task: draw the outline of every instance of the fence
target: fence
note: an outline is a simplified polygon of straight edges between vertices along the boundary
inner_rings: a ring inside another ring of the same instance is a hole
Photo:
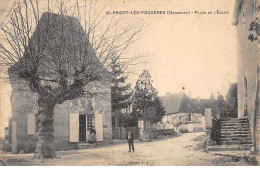
[[[123,127],[119,127],[117,128],[113,128],[112,133],[113,131],[112,135],[112,139],[115,140],[126,140],[127,138],[127,128]],[[133,131],[135,141],[136,140],[140,139],[139,138],[139,134],[140,134],[138,127],[133,127],[132,129]]]

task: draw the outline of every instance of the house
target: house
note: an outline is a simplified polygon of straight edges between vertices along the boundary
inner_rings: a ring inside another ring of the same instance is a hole
[[[159,125],[159,128],[167,129],[172,128],[178,131],[179,132],[193,132],[204,131],[204,124],[205,120],[204,115],[204,108],[199,104],[190,98],[185,94],[185,93],[181,92],[180,93],[170,94],[161,97],[161,98],[165,107],[166,112],[164,116],[163,117],[162,121]]]
[[[260,48],[259,39],[260,31],[259,33],[260,4],[259,0],[236,0],[235,2],[233,24],[236,28],[237,34],[237,48],[238,70],[237,82],[238,110],[238,118],[248,118],[248,120],[252,137],[252,141],[254,145],[254,149],[259,151],[259,95],[260,56]],[[255,32],[250,30],[249,27],[254,25],[251,23],[255,21],[259,25]],[[258,37],[258,41],[253,41],[251,36]]]
[[[111,105],[111,91],[109,77],[104,77],[102,81],[89,83],[86,87],[86,90],[91,90],[100,91],[97,93],[104,93],[97,95],[86,95],[80,98],[72,100],[69,100],[61,104],[56,104],[54,111],[54,148],[57,150],[62,150],[75,148],[79,142],[87,142],[90,138],[90,127],[94,125],[96,132],[96,138],[98,142],[110,142],[112,139]],[[31,91],[28,84],[25,80],[19,78],[16,71],[14,71],[12,66],[9,70],[9,76],[12,88],[11,100],[12,112],[12,117],[10,120],[9,127],[11,135],[10,140],[13,152],[20,152],[18,151],[33,152],[36,146],[38,130],[38,124],[37,115],[38,111],[37,94]],[[51,44],[42,54],[45,57],[49,57],[50,60],[53,56],[48,53],[57,42],[57,37],[61,32],[59,22],[61,19],[61,15],[50,13],[43,13],[35,30],[31,38],[31,40],[37,39],[37,36],[45,36],[44,31],[47,18],[49,23],[50,28],[48,34],[50,36]],[[82,27],[77,19],[69,16],[64,16],[63,22],[69,22],[68,26],[65,27],[64,32],[73,30],[81,31],[82,36],[86,36]],[[48,70],[44,67],[39,69],[48,76]],[[92,49],[88,49],[92,51],[91,56],[88,56],[97,60],[96,56]],[[72,38],[78,38],[73,34],[68,36]],[[69,42],[65,48],[70,49]],[[109,85],[104,85],[105,81]]]

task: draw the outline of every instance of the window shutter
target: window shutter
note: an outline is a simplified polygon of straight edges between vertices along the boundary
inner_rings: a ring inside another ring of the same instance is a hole
[[[79,142],[79,114],[77,113],[73,114],[70,114],[70,142]]]
[[[96,134],[96,140],[99,141],[103,141],[103,115],[101,114],[95,114],[95,120]]]
[[[35,115],[34,113],[28,113],[27,116],[27,134],[30,135],[34,135],[35,133],[36,126]]]
[[[86,114],[86,141],[90,140],[89,139],[89,136],[90,132],[88,130],[88,116]]]

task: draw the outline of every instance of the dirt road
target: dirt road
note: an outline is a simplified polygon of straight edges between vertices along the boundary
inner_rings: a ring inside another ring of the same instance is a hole
[[[2,159],[6,161],[8,165],[75,165],[79,166],[90,165],[100,166],[109,165],[155,165],[179,165],[183,166],[214,165],[248,165],[242,161],[236,162],[232,162],[231,157],[226,157],[208,154],[202,150],[195,150],[198,144],[203,144],[203,138],[206,133],[187,133],[175,138],[171,138],[166,140],[149,142],[143,142],[135,144],[135,152],[128,152],[128,144],[123,144],[104,147],[92,149],[87,149],[64,151],[60,151],[56,153],[59,158],[55,159],[50,159],[42,161],[32,158],[33,154],[4,155]]]

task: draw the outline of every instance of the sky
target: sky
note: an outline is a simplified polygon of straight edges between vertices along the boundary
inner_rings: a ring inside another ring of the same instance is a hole
[[[108,2],[115,4],[114,10],[143,11],[165,10],[176,11],[194,11],[205,12],[218,10],[225,11],[229,11],[229,14],[223,15],[205,15],[201,14],[179,15],[134,15],[135,18],[140,20],[147,25],[147,30],[137,42],[130,47],[126,54],[139,56],[148,58],[149,64],[138,65],[138,69],[134,73],[129,76],[128,82],[134,86],[143,69],[147,69],[151,74],[153,82],[153,86],[158,90],[160,96],[164,95],[168,92],[173,93],[184,91],[185,92],[190,92],[192,97],[209,98],[212,92],[216,95],[220,94],[226,95],[228,89],[232,83],[236,82],[237,74],[236,45],[236,28],[231,25],[234,5],[234,0],[146,0],[140,1],[134,0],[130,1],[116,0]],[[1,132],[8,123],[8,119],[11,115],[11,106],[10,101],[11,89],[10,85],[1,83],[0,88],[0,124]],[[6,11],[3,10],[3,5],[11,1],[1,0],[0,3],[0,16],[6,15]],[[128,18],[133,15],[127,15]]]
[[[149,56],[150,60],[150,64],[143,66],[150,71],[153,81],[153,85],[159,92],[160,97],[168,92],[173,93],[183,91],[191,94],[192,97],[209,98],[212,92],[216,96],[219,94],[226,95],[228,89],[232,83],[236,82],[237,74],[236,45],[236,27],[231,25],[234,5],[234,0],[183,0],[179,1],[175,0],[165,1],[142,1],[137,6],[135,1],[131,2],[121,3],[118,8],[122,9],[143,10],[156,10],[189,11],[217,11],[215,10],[229,11],[229,15],[170,15],[156,16],[146,15],[138,17],[143,19],[149,26],[148,30],[145,35],[140,41],[136,43],[134,48],[136,53],[140,55]],[[132,77],[133,81],[137,81],[138,75]]]

